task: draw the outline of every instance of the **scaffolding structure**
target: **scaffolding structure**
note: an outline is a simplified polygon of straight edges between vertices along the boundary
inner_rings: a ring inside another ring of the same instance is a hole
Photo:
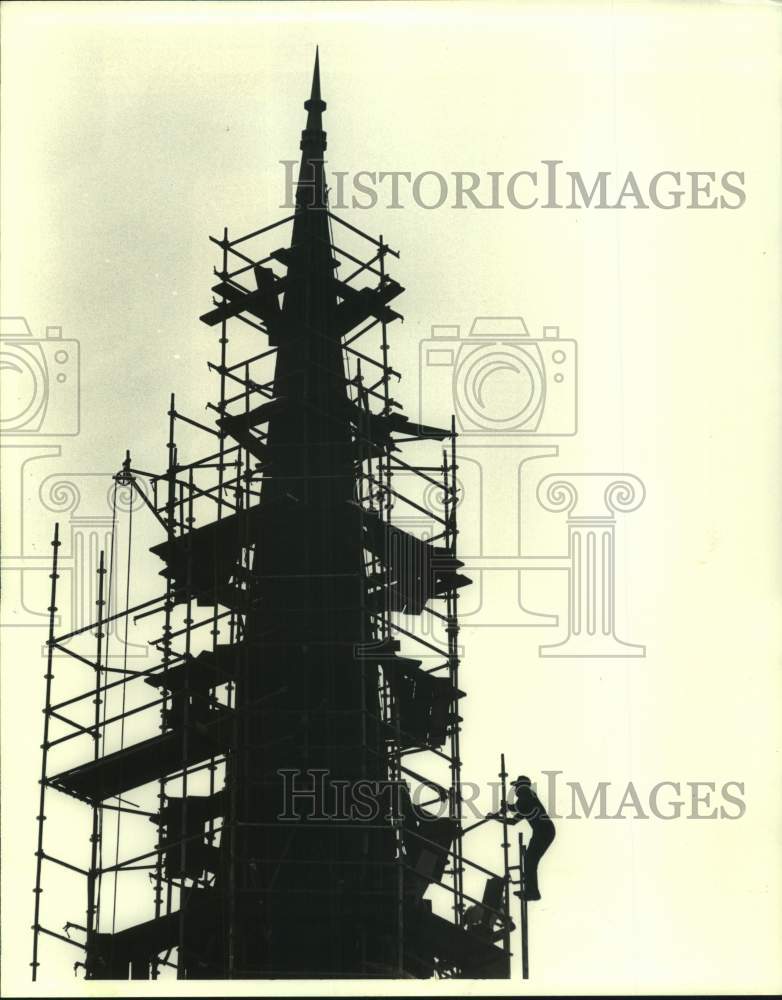
[[[200,319],[217,333],[216,400],[208,404],[213,425],[180,411],[171,396],[165,470],[137,469],[128,451],[115,480],[115,491],[134,491],[163,539],[150,550],[162,563],[162,591],[131,605],[133,503],[128,506],[126,606],[110,607],[116,550],[100,554],[95,622],[56,636],[58,529],[54,536],[37,850],[32,970],[36,979],[42,935],[78,948],[86,977],[91,979],[420,977],[503,978],[510,976],[512,872],[523,869],[510,863],[504,758],[501,769],[502,866],[492,872],[465,854],[460,745],[459,590],[468,583],[457,555],[459,490],[455,431],[411,422],[390,393],[399,373],[390,365],[389,328],[402,318],[389,304],[404,290],[386,271],[396,250],[329,211],[323,177],[320,85],[316,62],[294,214],[239,237],[209,237],[219,250],[213,308]],[[44,922],[43,873],[50,864],[83,881],[85,923],[69,921],[61,933]],[[47,833],[46,810],[56,808],[50,790],[77,802],[85,831],[78,863]],[[128,641],[129,628],[148,635],[156,663],[139,671],[108,649],[108,626]],[[486,880],[481,898],[464,890],[466,871]],[[526,973],[526,904],[522,903],[523,956]],[[54,654],[67,660],[54,677]]]

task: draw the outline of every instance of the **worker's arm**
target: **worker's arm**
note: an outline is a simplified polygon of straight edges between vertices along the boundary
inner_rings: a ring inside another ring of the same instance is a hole
[[[514,826],[516,823],[520,822],[522,818],[517,812],[507,816],[507,809],[506,814],[505,821]],[[494,819],[501,820],[503,819],[502,810],[493,813],[487,814],[486,819]]]

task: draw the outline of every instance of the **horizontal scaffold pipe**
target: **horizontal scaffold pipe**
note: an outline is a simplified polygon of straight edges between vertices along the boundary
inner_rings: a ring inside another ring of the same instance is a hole
[[[147,709],[163,705],[164,699],[161,698],[137,707],[125,711],[113,717],[107,719],[103,719],[99,724],[86,727],[78,726],[79,732],[70,733],[53,741],[49,742],[48,747],[52,747],[71,740],[79,736],[86,735],[92,736],[109,725],[128,718],[137,714]],[[72,725],[77,726],[77,724],[52,712],[50,714],[63,721],[71,722]]]
[[[399,254],[386,244],[354,226],[335,214],[329,211],[327,213],[329,218],[352,231],[380,248],[385,252],[389,253],[396,258],[399,259]]]
[[[356,264],[360,265],[360,267],[351,278],[346,280],[345,284],[362,270],[368,270],[380,278],[384,277],[381,271],[373,267],[368,263],[363,261],[359,258],[354,256],[343,248],[333,243],[329,245],[333,251],[341,255]]]
[[[121,612],[116,613],[103,619],[101,624],[104,625],[135,613],[165,599],[165,595],[154,597],[138,604]],[[92,622],[62,636],[54,637],[51,641],[50,645],[55,645],[59,647],[69,639],[84,633],[95,628],[96,622]]]
[[[381,259],[382,253],[378,252],[373,257],[362,263],[361,261],[353,261],[360,264],[358,268],[345,278],[341,279],[344,284],[348,284],[354,280],[357,276],[367,270],[386,281],[386,276],[380,271],[372,266],[376,262]],[[341,252],[338,247],[333,247],[337,252]]]
[[[230,250],[236,245],[261,235],[294,220],[295,216],[292,214],[281,219],[264,227],[239,237],[234,240],[225,240],[209,237],[213,242],[220,246]]]
[[[40,924],[36,924],[33,929],[66,943],[85,951],[86,946],[85,944],[57,932],[51,930]]]
[[[137,678],[144,678],[154,674],[155,671],[172,667],[184,659],[184,654],[174,654],[174,658],[170,663],[163,665],[157,664],[142,671],[123,671],[131,675],[130,680]],[[84,699],[95,696],[95,688],[91,687],[83,693],[63,701],[52,706],[53,709],[61,709]],[[100,693],[102,694],[118,686],[129,683],[128,677],[103,685],[100,689]]]

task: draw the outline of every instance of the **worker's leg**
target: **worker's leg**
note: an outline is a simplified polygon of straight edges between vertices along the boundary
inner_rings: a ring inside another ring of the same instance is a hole
[[[541,898],[538,886],[537,871],[540,860],[555,838],[555,827],[549,818],[544,820],[535,820],[530,823],[532,830],[532,836],[525,855],[525,899],[530,900],[537,900]]]

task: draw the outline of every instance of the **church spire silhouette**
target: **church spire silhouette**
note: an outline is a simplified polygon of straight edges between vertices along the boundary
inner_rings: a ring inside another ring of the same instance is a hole
[[[402,317],[388,305],[405,290],[385,270],[391,247],[328,211],[319,53],[316,49],[293,216],[236,238],[212,238],[222,251],[212,307],[200,320],[219,332],[214,427],[169,408],[168,469],[144,473],[124,462],[120,482],[140,491],[164,538],[150,549],[163,563],[164,594],[125,613],[161,622],[154,666],[118,680],[99,647],[88,696],[99,707],[118,684],[134,684],[121,713],[97,710],[92,755],[56,765],[46,755],[63,741],[44,739],[43,787],[59,790],[91,806],[93,827],[85,944],[88,979],[154,978],[172,966],[180,979],[273,978],[506,977],[510,960],[509,870],[491,877],[484,891],[480,933],[466,931],[463,878],[457,590],[470,582],[458,569],[455,431],[410,422],[390,395],[388,328]],[[152,860],[154,895],[148,920],[119,929],[100,912],[101,875],[135,867],[140,857]],[[127,792],[137,814],[151,819],[156,834],[147,852],[117,835],[116,864],[103,870],[99,843],[103,809],[124,810]],[[438,815],[412,803],[419,782],[446,807]],[[124,727],[126,703],[140,732],[153,734],[129,744]],[[408,530],[391,521],[395,504],[419,518]],[[175,441],[180,421],[186,422],[188,454]],[[160,696],[136,708],[145,684]],[[47,687],[46,724],[58,717]],[[122,724],[119,740],[106,739],[104,729]],[[34,970],[40,931],[36,908]],[[406,463],[399,454],[422,446]],[[426,507],[433,486],[440,500]]]

